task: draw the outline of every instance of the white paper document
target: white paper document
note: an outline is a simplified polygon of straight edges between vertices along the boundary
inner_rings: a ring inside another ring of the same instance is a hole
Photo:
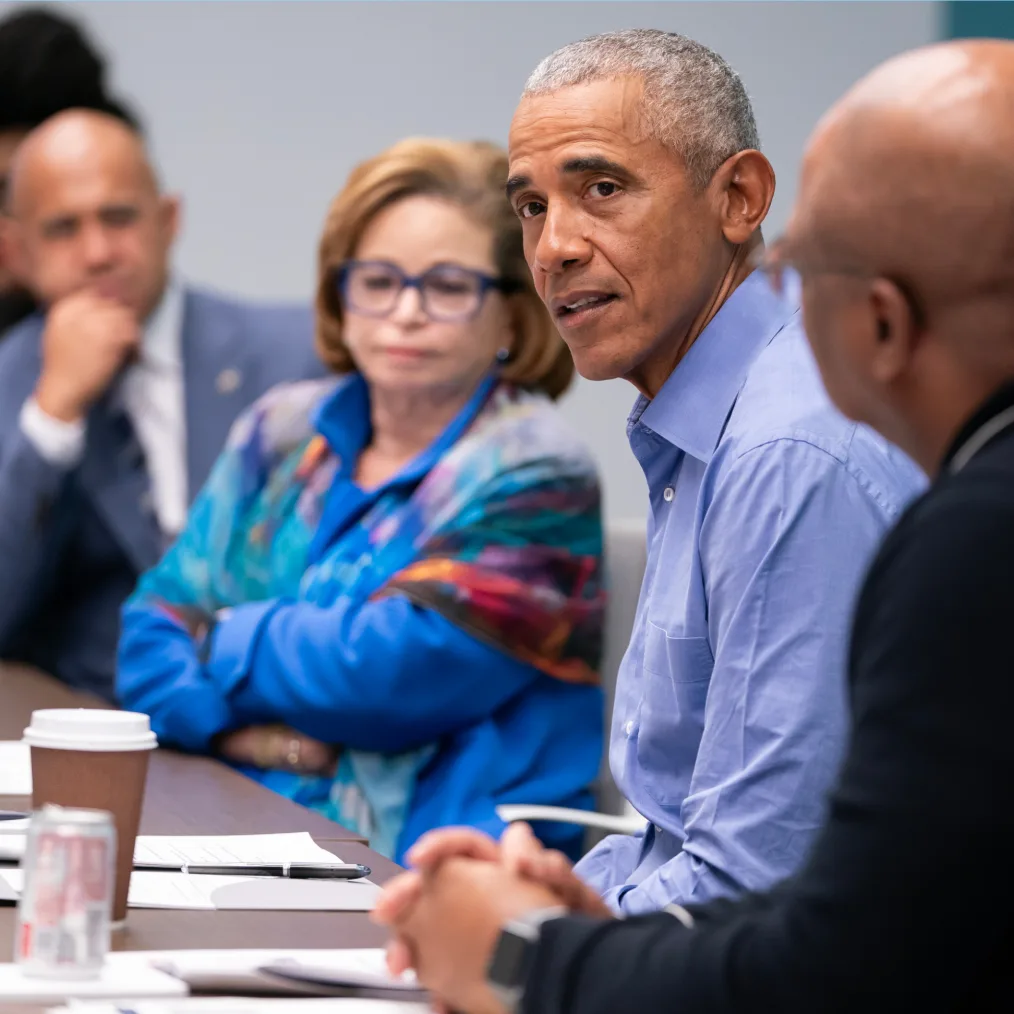
[[[29,745],[19,741],[0,741],[0,795],[30,796],[32,792],[32,781]]]
[[[147,958],[154,966],[184,977],[190,974],[208,972],[232,972],[251,971],[264,966],[289,961],[326,968],[376,974],[386,974],[386,951],[382,948],[282,949],[253,948],[249,949],[194,950],[134,952]]]
[[[150,952],[110,955],[114,962],[140,962],[180,978],[172,980],[182,986],[184,978],[199,979],[202,975],[228,977],[252,973],[261,967],[294,962],[311,967],[381,975],[387,975],[383,949],[296,949],[290,950],[252,949]],[[245,999],[217,996],[164,1001],[131,1002],[128,1009],[136,1014],[272,1014],[293,1011],[294,998],[263,999]],[[429,1011],[428,1005],[412,1002],[349,998],[298,998],[298,1010],[314,1014],[422,1014]],[[97,1002],[77,1002],[59,1010],[82,1014],[121,1014],[129,1005]],[[137,998],[154,995],[138,993]]]
[[[142,834],[135,840],[135,863],[146,865],[163,865],[168,869],[179,868],[184,865],[219,865],[231,863],[275,864],[299,862],[335,863],[337,857],[316,844],[308,832],[254,835],[156,836]],[[0,860],[20,860],[24,852],[27,821],[0,822]]]
[[[71,1006],[51,1008],[50,1014],[293,1014],[294,1004],[291,998],[266,999],[262,998],[190,997],[177,1000],[144,1000],[127,1006],[97,1001],[75,1003]],[[348,998],[299,998],[297,1011],[309,1014],[431,1014],[432,1008],[425,1004],[383,1000]]]
[[[180,979],[154,968],[150,961],[136,954],[116,953],[109,955],[99,977],[91,980],[59,980],[25,976],[18,965],[10,963],[0,964],[0,1004],[18,1002],[45,1003],[63,1001],[71,997],[175,997],[188,995],[188,988]]]
[[[337,860],[333,854],[318,846],[307,831],[290,833],[219,836],[138,836],[134,853],[135,863],[146,865],[163,865],[167,868],[178,868],[185,864],[196,865],[219,865],[233,863],[265,864],[300,863],[333,863]]]
[[[378,886],[366,880],[294,880],[285,878],[205,875],[166,871],[136,871],[132,874],[127,905],[132,908],[205,910],[368,911],[372,910],[380,891]],[[21,868],[0,868],[0,879],[19,895],[23,887]]]

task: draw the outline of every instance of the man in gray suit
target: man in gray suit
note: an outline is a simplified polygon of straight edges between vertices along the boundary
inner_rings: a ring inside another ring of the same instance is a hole
[[[5,242],[12,269],[46,309],[12,328],[0,348],[0,658],[27,661],[74,685],[111,699],[120,606],[141,572],[155,563],[165,545],[177,534],[239,411],[276,383],[322,373],[313,348],[310,312],[293,308],[255,308],[183,287],[169,272],[169,257],[179,218],[178,200],[161,192],[139,137],[125,124],[105,114],[78,110],[58,114],[31,133],[19,148],[11,176]]]

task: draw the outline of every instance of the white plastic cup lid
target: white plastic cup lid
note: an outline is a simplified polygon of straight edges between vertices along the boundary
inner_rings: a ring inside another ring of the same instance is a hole
[[[151,729],[148,716],[140,713],[100,709],[45,709],[33,711],[30,726],[24,730],[23,741],[32,746],[43,748],[103,752],[126,752],[155,749],[157,740]]]

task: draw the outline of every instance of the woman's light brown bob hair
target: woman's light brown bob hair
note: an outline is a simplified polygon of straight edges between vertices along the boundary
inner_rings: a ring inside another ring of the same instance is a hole
[[[508,172],[507,153],[491,143],[408,138],[355,168],[329,209],[319,247],[316,310],[316,339],[318,352],[325,365],[336,373],[350,372],[356,367],[343,340],[343,309],[334,279],[341,263],[353,257],[363,233],[377,213],[399,200],[415,196],[433,196],[457,205],[491,230],[494,260],[499,276],[511,285],[510,294],[504,296],[512,313],[514,340],[508,360],[500,367],[503,378],[520,386],[538,389],[555,399],[567,389],[574,375],[573,361],[536,291],[524,256],[521,225],[505,196],[504,187]]]

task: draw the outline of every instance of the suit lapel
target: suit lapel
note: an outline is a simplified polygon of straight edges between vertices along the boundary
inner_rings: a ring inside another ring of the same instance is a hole
[[[258,395],[251,356],[244,344],[239,321],[227,305],[187,291],[185,295],[182,342],[187,434],[188,494],[191,504],[199,492],[227,438],[232,422]]]

